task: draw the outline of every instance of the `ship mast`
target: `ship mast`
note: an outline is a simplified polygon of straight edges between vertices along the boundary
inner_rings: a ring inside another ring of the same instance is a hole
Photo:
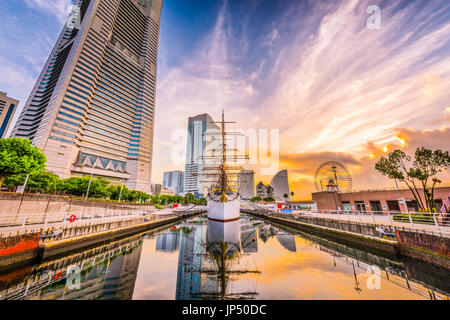
[[[227,161],[226,154],[226,145],[225,138],[226,140],[225,122],[224,115],[224,111],[222,108],[222,120],[221,124],[222,130],[222,156],[221,177],[221,185],[222,193],[225,193],[227,189],[227,183],[226,164],[226,159]]]
[[[205,179],[206,182],[211,182],[214,186],[213,192],[217,202],[228,202],[229,191],[239,193],[235,190],[233,178],[239,174],[235,172],[242,169],[240,166],[229,166],[228,162],[239,159],[248,160],[248,156],[241,156],[235,155],[230,158],[227,154],[228,151],[237,151],[237,149],[228,150],[228,145],[227,140],[231,136],[242,136],[241,132],[227,132],[226,124],[233,124],[236,122],[226,121],[225,118],[224,111],[222,108],[222,118],[218,121],[213,121],[212,123],[216,124],[219,130],[215,131],[216,132],[205,133],[205,135],[216,136],[219,140],[221,137],[221,141],[214,145],[211,156],[203,156],[203,159],[209,159],[216,162],[210,166],[205,166],[200,175],[211,178],[209,180]],[[220,147],[222,150],[218,150]]]

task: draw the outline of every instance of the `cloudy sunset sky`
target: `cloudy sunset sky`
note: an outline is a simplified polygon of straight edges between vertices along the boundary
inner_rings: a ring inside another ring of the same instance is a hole
[[[280,169],[288,169],[291,187],[299,198],[308,199],[313,189],[313,173],[322,162],[332,160],[341,161],[351,169],[355,189],[392,186],[393,182],[386,179],[373,169],[380,156],[395,148],[401,148],[412,155],[417,146],[450,151],[450,0],[387,1],[367,0],[164,0],[160,39],[153,167],[153,181],[161,183],[163,170],[184,170],[184,165],[173,160],[173,150],[178,141],[172,137],[177,130],[186,129],[188,117],[207,112],[217,120],[223,107],[227,116],[237,122],[236,129],[279,130]],[[0,6],[0,89],[24,104],[67,17],[72,0],[2,0]],[[382,11],[380,29],[370,30],[366,25],[369,5],[378,5]],[[261,165],[256,167],[257,179],[269,183],[271,176],[261,174]],[[449,173],[440,176],[450,183]]]

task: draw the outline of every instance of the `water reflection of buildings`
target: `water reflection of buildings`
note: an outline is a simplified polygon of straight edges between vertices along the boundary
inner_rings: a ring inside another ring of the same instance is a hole
[[[0,299],[55,300],[89,300],[93,299],[106,300],[128,300],[132,299],[142,248],[142,241],[140,237],[133,237],[114,242],[80,253],[42,264],[36,267],[20,281],[15,281],[13,286],[8,286],[0,292]],[[80,280],[80,289],[67,287],[67,271],[70,266],[77,266],[81,269]]]
[[[250,228],[246,229],[242,229],[241,232],[241,246],[243,251],[247,253],[254,253],[258,252],[257,230],[256,228],[255,228]]]
[[[202,279],[201,271],[202,267],[202,251],[203,225],[192,224],[191,225],[187,225],[179,230],[182,234],[180,242],[176,290],[176,300],[190,300],[197,299],[201,291]]]
[[[170,252],[178,250],[179,246],[180,237],[179,232],[171,232],[167,233],[164,233],[158,236],[156,242],[156,249],[157,251],[161,251]]]
[[[368,256],[378,261],[367,261],[365,262],[359,259],[356,259],[350,256],[344,255],[337,251],[323,246],[319,244],[318,247],[320,251],[324,251],[333,257],[333,263],[336,268],[338,264],[351,265],[354,279],[354,289],[359,294],[362,290],[358,277],[362,273],[377,274],[376,268],[379,268],[380,273],[377,275],[382,279],[402,288],[407,289],[424,298],[428,298],[432,300],[443,299],[448,299],[446,294],[436,288],[432,288],[428,285],[426,283],[420,282],[416,279],[413,281],[405,270],[403,265],[389,260],[369,255]],[[350,249],[346,248],[348,252]],[[352,250],[355,252],[358,250]]]
[[[296,252],[296,247],[295,238],[291,233],[281,231],[276,234],[276,237],[279,243],[285,248],[289,251],[294,252]]]

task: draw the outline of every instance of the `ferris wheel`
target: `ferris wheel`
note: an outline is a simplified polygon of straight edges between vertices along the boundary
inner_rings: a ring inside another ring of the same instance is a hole
[[[315,173],[314,180],[315,189],[319,192],[324,191],[350,192],[352,188],[352,177],[350,172],[345,165],[339,162],[335,161],[328,161],[319,166]]]

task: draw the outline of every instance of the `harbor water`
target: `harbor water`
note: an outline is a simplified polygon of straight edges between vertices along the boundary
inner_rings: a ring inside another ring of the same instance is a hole
[[[334,299],[447,299],[450,294],[450,276],[446,271],[415,261],[380,256],[360,248],[352,248],[311,235],[289,230],[252,217],[243,215],[239,221],[223,223],[215,222],[203,217],[191,218],[176,224],[116,241],[64,257],[0,274],[0,299],[61,300],[90,299],[166,299],[170,300],[235,299],[313,300]]]

